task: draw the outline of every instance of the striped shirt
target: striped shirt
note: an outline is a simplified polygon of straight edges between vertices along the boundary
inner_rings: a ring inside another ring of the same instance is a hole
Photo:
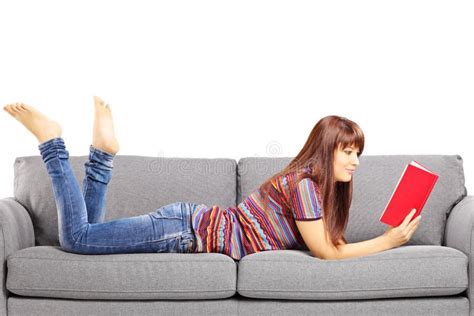
[[[296,181],[296,171],[289,174],[277,177],[273,182],[269,194],[269,207],[265,213],[263,206],[263,199],[259,188],[251,194],[237,206],[223,209],[216,205],[211,207],[201,204],[197,206],[192,216],[192,224],[196,237],[196,252],[213,253],[222,253],[231,257],[235,260],[239,260],[246,255],[262,251],[271,250],[296,249],[308,250],[297,228],[295,220],[316,220],[322,218],[321,200],[315,182],[308,178],[300,180],[294,192],[294,198],[290,197],[288,183]],[[284,202],[291,206],[289,212]],[[308,166],[306,171],[310,170]]]

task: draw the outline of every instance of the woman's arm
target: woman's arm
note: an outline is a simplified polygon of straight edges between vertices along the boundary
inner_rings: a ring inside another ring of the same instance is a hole
[[[332,260],[363,256],[379,252],[393,248],[385,234],[376,238],[360,242],[347,244],[340,240],[341,244],[334,246],[330,240],[323,223],[324,219],[320,220],[312,221],[300,221],[296,220],[296,224],[303,239],[307,247],[311,251],[312,255],[321,259],[328,259]]]
[[[384,234],[376,238],[361,242],[349,244],[346,244],[335,246],[339,250],[335,252],[336,254],[336,258],[347,258],[365,255],[386,250],[403,245],[409,240],[416,230],[420,221],[420,216],[413,220],[411,220],[417,210],[413,209],[405,218],[401,224],[397,227],[389,227]]]
[[[338,245],[336,248],[338,249],[335,258],[328,258],[331,259],[342,259],[363,256],[376,253],[387,250],[393,248],[388,241],[384,235],[368,240],[360,242],[347,244]]]

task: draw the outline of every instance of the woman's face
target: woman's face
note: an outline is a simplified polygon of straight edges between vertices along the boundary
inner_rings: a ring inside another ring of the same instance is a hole
[[[334,167],[333,165],[334,172],[334,176],[336,183],[337,181],[344,182],[348,182],[352,180],[352,176],[355,170],[359,164],[358,153],[359,153],[359,149],[352,146],[344,147],[338,146],[335,152],[334,157]]]

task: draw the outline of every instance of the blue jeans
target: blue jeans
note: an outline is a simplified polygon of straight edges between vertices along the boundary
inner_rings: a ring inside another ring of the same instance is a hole
[[[105,214],[105,205],[107,185],[111,179],[114,155],[90,146],[89,160],[85,164],[85,174],[82,193],[69,162],[69,153],[66,149],[63,138],[57,137],[37,145],[51,180],[58,214],[58,223],[59,239],[61,247],[65,251],[82,254],[105,254],[158,252],[189,253],[195,250],[195,236],[192,226],[191,216],[197,204],[184,202],[178,202],[166,205],[148,214],[103,222]]]

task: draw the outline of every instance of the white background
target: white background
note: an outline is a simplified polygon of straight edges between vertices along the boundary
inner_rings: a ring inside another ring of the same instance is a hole
[[[293,157],[299,152],[313,127],[320,118],[330,114],[342,115],[357,122],[363,128],[366,138],[365,155],[416,154],[458,154],[463,157],[467,188],[470,194],[474,184],[473,116],[468,109],[474,104],[474,1],[468,1],[249,1],[0,1],[0,104],[23,102],[34,106],[61,124],[69,155],[87,155],[92,135],[93,111],[93,95],[99,95],[111,105],[121,149],[119,154],[172,157],[232,158],[263,156],[272,157]],[[39,155],[36,139],[18,122],[2,110],[0,114],[0,198],[13,196],[13,161],[18,156]]]

